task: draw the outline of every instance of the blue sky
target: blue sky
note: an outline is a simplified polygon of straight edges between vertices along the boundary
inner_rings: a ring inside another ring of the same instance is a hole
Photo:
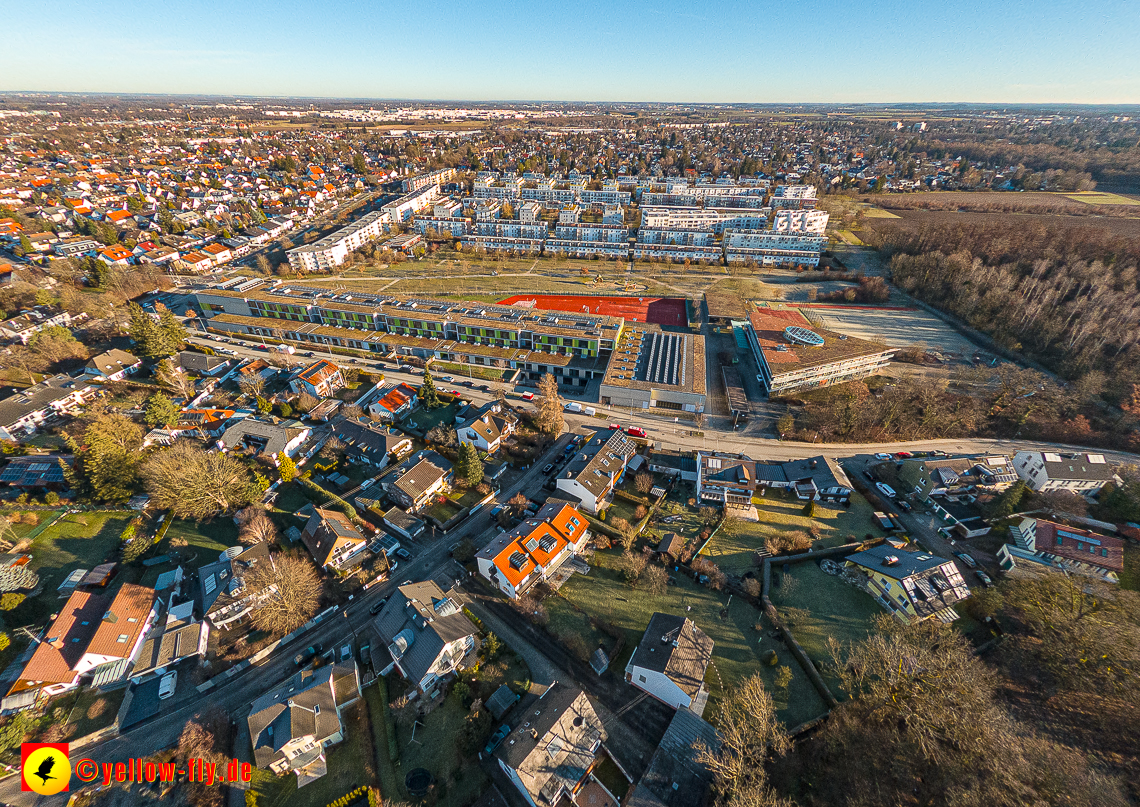
[[[559,100],[733,102],[881,102],[918,101],[1140,103],[1140,10],[1132,0],[1005,2],[1001,0],[787,0],[677,2],[673,0],[576,0],[556,3],[489,0],[419,2],[259,0],[85,3],[46,1],[6,4],[5,60],[0,89],[11,90],[493,100],[528,99]]]

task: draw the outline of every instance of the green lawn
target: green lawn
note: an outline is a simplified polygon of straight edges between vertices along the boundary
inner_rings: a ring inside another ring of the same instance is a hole
[[[416,768],[425,768],[435,776],[435,796],[437,807],[462,807],[481,793],[487,782],[486,776],[477,764],[461,759],[456,742],[468,713],[460,699],[454,696],[449,696],[423,719],[415,729],[415,742],[412,742],[412,725],[398,726],[397,734],[401,755],[400,765],[397,770],[402,799],[407,797],[402,788],[404,774]]]
[[[32,556],[31,566],[39,573],[43,592],[38,596],[27,600],[14,610],[7,621],[12,625],[37,624],[59,608],[55,590],[71,572],[78,568],[90,569],[106,561],[119,545],[121,533],[137,514],[132,511],[99,511],[67,514],[53,523],[32,540],[29,552]]]
[[[432,409],[420,406],[400,423],[401,427],[408,428],[425,434],[437,425],[443,423],[450,425],[454,424],[455,415],[459,408],[458,402],[454,401],[443,406]],[[441,382],[437,381],[435,383],[437,390],[441,388]]]
[[[444,524],[459,513],[463,508],[455,502],[445,497],[441,503],[433,505],[425,510],[425,514],[436,519],[442,524]]]
[[[388,742],[388,724],[392,719],[386,702],[387,694],[386,681],[380,677],[375,683],[364,690],[364,695],[369,714],[372,730],[373,747],[379,776],[379,784],[382,796],[386,801],[397,802],[402,798],[403,791],[399,783],[395,767],[390,758]]]
[[[805,502],[778,492],[770,492],[757,507],[760,522],[739,520],[733,528],[719,530],[703,552],[729,573],[740,574],[754,568],[752,553],[763,546],[767,537],[782,532],[816,529],[820,536],[819,547],[836,546],[849,541],[853,535],[859,541],[868,533],[877,536],[883,534],[873,520],[873,510],[866,500],[856,492],[851,493],[851,508],[825,506],[817,502],[815,519],[809,518],[804,514]]]
[[[280,486],[277,498],[273,505],[275,510],[285,513],[292,514],[301,509],[310,502],[302,487],[294,481]]]
[[[372,746],[372,736],[367,710],[363,701],[358,701],[344,711],[345,740],[326,749],[327,774],[298,790],[295,775],[277,777],[268,771],[255,768],[251,788],[257,794],[259,807],[323,807],[361,786],[375,785],[375,764]]]
[[[706,676],[712,694],[705,718],[715,715],[717,699],[751,674],[760,673],[767,687],[772,691],[781,719],[792,726],[821,715],[827,708],[790,654],[767,635],[770,630],[760,611],[745,600],[699,586],[684,575],[676,575],[676,585],[669,587],[664,595],[652,597],[625,585],[614,567],[620,552],[611,550],[595,552],[589,576],[575,575],[560,589],[561,595],[588,613],[612,623],[626,632],[627,649],[639,643],[653,613],[658,611],[685,615],[714,640],[713,662]],[[761,653],[776,648],[781,664],[792,668],[793,680],[787,692],[774,687],[776,667],[770,667],[760,662]],[[555,624],[554,612],[551,608],[551,625]]]
[[[197,523],[183,520],[173,520],[162,543],[156,553],[161,554],[167,551],[174,540],[187,541],[183,551],[197,554],[196,563],[201,564],[216,561],[219,554],[227,548],[238,544],[238,529],[230,515],[222,515],[208,522]]]
[[[787,621],[798,642],[811,659],[828,664],[830,656],[828,641],[831,637],[842,643],[861,641],[872,631],[874,618],[886,612],[870,595],[822,571],[814,560],[791,564],[789,573],[785,576],[778,564],[773,564],[772,572],[773,582],[770,597],[782,617]],[[825,672],[824,677],[834,694],[839,695],[835,688],[836,680]]]

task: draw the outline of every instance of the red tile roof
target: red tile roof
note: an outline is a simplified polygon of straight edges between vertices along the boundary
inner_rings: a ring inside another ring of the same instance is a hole
[[[1123,569],[1123,557],[1124,541],[1119,538],[1099,534],[1086,530],[1042,520],[1037,520],[1036,550],[1082,563],[1120,573]]]
[[[31,688],[38,682],[51,684],[72,682],[77,674],[72,670],[82,657],[99,627],[107,606],[107,601],[101,596],[86,592],[77,591],[72,594],[45,632],[40,642],[10,691],[15,692]]]

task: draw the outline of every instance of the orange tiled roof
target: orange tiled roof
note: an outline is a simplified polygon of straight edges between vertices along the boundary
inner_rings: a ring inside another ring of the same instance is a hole
[[[124,584],[111,603],[87,649],[88,653],[126,658],[145,626],[155,599],[155,593],[153,589],[133,584]]]

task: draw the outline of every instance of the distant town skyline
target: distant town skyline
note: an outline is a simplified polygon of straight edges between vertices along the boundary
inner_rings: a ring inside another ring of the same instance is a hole
[[[494,0],[429,7],[378,3],[365,7],[340,0],[319,4],[257,0],[233,6],[213,1],[160,7],[129,0],[110,9],[100,4],[79,6],[49,0],[8,9],[7,68],[0,88],[9,91],[139,93],[491,101],[521,100],[728,103],[868,103],[919,102],[1140,104],[1140,15],[1124,0],[987,4],[970,0],[891,0],[860,6],[829,0],[814,3],[714,1],[703,3],[586,0],[570,4],[524,4]]]

